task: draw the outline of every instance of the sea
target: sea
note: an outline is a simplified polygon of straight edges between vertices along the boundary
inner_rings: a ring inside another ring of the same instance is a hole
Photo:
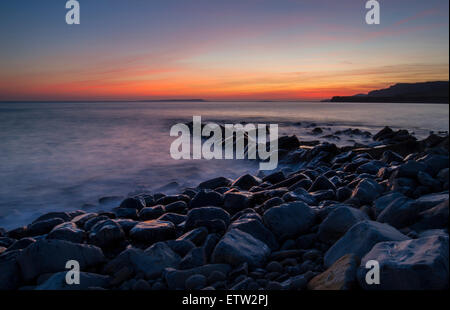
[[[258,173],[258,163],[248,160],[175,160],[170,155],[170,146],[176,137],[170,137],[170,129],[174,124],[191,122],[194,116],[201,116],[204,123],[213,122],[221,125],[232,123],[279,124],[279,135],[295,135],[302,140],[321,140],[335,143],[339,146],[374,143],[367,136],[335,135],[336,131],[341,131],[350,128],[375,133],[386,126],[396,129],[406,129],[412,132],[419,138],[424,138],[432,132],[449,132],[449,104],[439,104],[292,102],[91,102],[69,103],[65,102],[37,103],[26,103],[22,102],[0,103],[0,227],[10,229],[27,224],[41,214],[52,211],[69,211],[81,209],[90,212],[102,210],[106,211],[116,206],[125,196],[147,192],[169,192],[187,187],[196,187],[201,181],[220,176],[235,178],[246,173]],[[316,127],[321,127],[322,133],[312,132]]]

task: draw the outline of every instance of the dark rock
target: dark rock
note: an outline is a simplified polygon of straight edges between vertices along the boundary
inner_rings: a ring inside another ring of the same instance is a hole
[[[232,181],[232,180],[229,179],[224,177],[219,177],[200,183],[200,184],[198,187],[198,188],[203,189],[209,189],[213,190],[222,187],[228,187],[231,185]]]
[[[185,283],[185,288],[188,290],[198,290],[204,288],[207,284],[207,280],[205,276],[200,274],[196,274],[198,275],[193,275],[188,278]]]
[[[209,264],[202,266],[198,267],[187,270],[178,270],[171,268],[166,269],[164,277],[170,290],[181,289],[185,289],[185,283],[188,278],[193,275],[199,274],[203,275],[207,278],[214,272],[221,272],[226,275],[227,275],[231,268],[228,264]]]
[[[275,172],[267,176],[262,179],[263,182],[268,182],[272,184],[276,184],[281,182],[285,180],[286,178],[283,172],[281,171],[277,171],[279,172]]]
[[[182,269],[189,269],[205,265],[207,261],[205,251],[205,249],[201,247],[196,247],[198,248],[194,248],[190,251],[186,255],[182,260],[180,263],[179,268]]]
[[[376,181],[367,178],[361,180],[356,187],[353,192],[351,198],[359,201],[361,205],[368,204],[372,204],[372,202],[382,194],[384,190],[383,186],[379,185]]]
[[[263,242],[273,250],[277,249],[279,246],[274,235],[273,236],[272,232],[265,227],[260,220],[251,218],[241,218],[231,224],[230,229],[238,229],[247,233],[251,235],[255,238]]]
[[[132,267],[135,273],[143,273],[147,279],[154,279],[159,277],[162,273],[164,269],[170,267],[177,268],[181,260],[180,256],[176,253],[164,242],[158,242],[149,247],[145,251],[134,248],[129,248],[124,251],[114,259],[109,262],[105,267],[105,272],[108,274],[113,274],[119,271],[124,267]]]
[[[11,251],[24,249],[30,245],[36,242],[36,240],[32,238],[22,238],[22,239],[15,241],[9,248],[8,246],[8,251]]]
[[[426,195],[419,198],[414,201],[412,207],[419,211],[420,212],[422,212],[431,208],[449,199],[449,195],[448,190],[447,192],[435,193]]]
[[[209,284],[213,284],[220,281],[225,281],[227,277],[226,276],[223,272],[218,271],[214,271],[208,276],[207,281]]]
[[[64,221],[62,222],[70,221],[71,219],[70,215],[66,212],[49,212],[51,213],[47,213],[39,217],[31,223],[35,223],[43,221],[51,220],[57,218],[58,218]]]
[[[9,246],[13,244],[16,240],[11,238],[5,237],[0,237],[0,246],[8,248]]]
[[[82,230],[77,228],[76,224],[72,222],[67,222],[58,225],[53,228],[51,232],[47,235],[47,239],[54,239],[63,240],[75,243],[82,243],[84,239],[86,233]]]
[[[175,227],[173,223],[164,221],[156,220],[152,220],[150,221],[141,222],[134,227],[134,228],[130,230],[130,237],[135,241],[146,244],[150,244],[175,238],[176,232]]]
[[[60,218],[55,218],[51,219],[43,220],[36,222],[35,222],[30,225],[28,225],[27,230],[27,235],[30,236],[38,236],[43,235],[48,233],[56,226],[64,222],[64,220]]]
[[[192,242],[188,240],[170,240],[166,241],[166,243],[171,249],[181,257],[183,257],[190,251],[194,248],[195,248],[195,244]]]
[[[313,233],[309,233],[311,234],[306,234],[301,236],[297,238],[296,243],[297,248],[302,249],[309,249],[313,246],[317,239],[317,234]]]
[[[189,196],[185,195],[170,195],[168,196],[164,196],[156,200],[155,203],[157,205],[163,205],[165,206],[178,201],[183,201],[187,203],[190,203],[188,202],[192,199]]]
[[[394,227],[398,228],[402,228],[410,225],[414,223],[417,219],[419,214],[419,210],[415,207],[413,201],[409,199],[402,198],[398,198],[391,203],[381,212],[377,218],[377,222],[387,223]]]
[[[14,290],[18,288],[22,282],[22,277],[19,265],[17,261],[17,257],[21,255],[21,250],[12,251],[0,254],[0,290]]]
[[[102,275],[84,272],[80,272],[79,278],[80,280],[79,284],[75,284],[71,285],[67,284],[66,279],[67,271],[62,272],[58,272],[51,276],[48,280],[41,284],[36,287],[36,290],[86,290],[95,287],[99,287],[106,288],[110,281],[110,277]]]
[[[213,251],[220,239],[220,235],[216,234],[217,233],[213,233],[208,235],[203,245],[203,246],[207,260],[211,257]]]
[[[110,218],[105,215],[99,215],[101,216],[96,216],[86,221],[84,225],[84,230],[86,231],[90,231],[94,225],[101,221],[110,220],[108,219]]]
[[[243,190],[248,191],[251,187],[256,186],[257,186],[262,183],[262,180],[256,177],[249,174],[245,174],[247,175],[244,175],[235,180],[231,185],[239,188]]]
[[[250,266],[259,267],[263,265],[270,253],[270,248],[265,243],[238,229],[233,229],[228,232],[225,235],[219,242],[213,252],[212,257],[212,263],[225,263],[236,266],[242,263],[247,262]]]
[[[130,219],[116,219],[115,222],[120,225],[120,226],[125,233],[126,234],[128,234],[131,229],[138,224],[138,222]]]
[[[223,203],[223,208],[228,212],[231,214],[234,214],[242,210],[252,207],[251,199],[251,195],[246,194],[242,193],[228,192],[229,193],[225,193]]]
[[[277,272],[281,273],[283,271],[283,267],[280,262],[275,261],[273,261],[266,265],[266,270],[269,272]]]
[[[400,165],[397,171],[396,172],[396,177],[399,178],[413,178],[413,179],[417,177],[418,172],[423,171],[421,172],[426,172],[427,170],[427,165],[423,163],[417,162],[413,160],[410,160],[404,164]]]
[[[362,257],[371,250],[371,249],[376,243],[384,241],[401,241],[406,240],[409,238],[391,226],[373,221],[362,221],[351,227],[342,238],[337,241],[326,253],[324,259],[324,266],[329,267],[341,257],[347,254],[353,254],[358,257]]]
[[[171,222],[175,225],[177,225],[183,222],[188,218],[186,217],[188,216],[179,214],[173,213],[165,213],[165,214],[158,218],[158,220],[163,221],[167,221]]]
[[[227,228],[230,223],[230,217],[229,213],[222,209],[217,207],[204,207],[200,208],[192,209],[188,212],[185,227],[186,231],[205,225],[205,223],[214,221],[215,220],[220,220],[224,222]]]
[[[93,218],[97,217],[98,214],[96,213],[86,213],[75,217],[70,221],[72,222],[78,226],[80,228],[84,228],[87,221],[88,221]]]
[[[381,242],[377,244],[362,258],[360,267],[358,271],[358,279],[360,284],[364,289],[387,290],[439,290],[448,289],[449,277],[448,273],[449,267],[449,252],[448,237],[436,235],[435,236],[411,240],[396,242]],[[366,276],[368,269],[366,269],[366,263],[370,260],[375,260],[379,263],[380,273],[380,283],[376,285],[368,285],[366,282]]]
[[[144,200],[140,198],[126,198],[126,199],[122,201],[119,207],[120,208],[131,209],[140,210],[146,206],[145,200]]]
[[[390,164],[394,162],[398,162],[399,163],[403,162],[403,157],[400,155],[394,152],[390,151],[385,151],[382,156],[381,160],[383,163]]]
[[[373,203],[374,210],[375,212],[375,216],[378,217],[380,213],[390,205],[395,202],[397,204],[402,204],[410,200],[410,199],[399,192],[390,192],[376,199]]]
[[[296,237],[298,234],[306,232],[313,224],[315,220],[315,212],[303,202],[293,202],[270,208],[264,214],[264,224],[280,239],[292,237]]]
[[[246,276],[248,275],[248,271],[249,267],[247,262],[244,262],[231,271],[230,272],[228,276],[230,279],[234,279],[235,282],[238,277]]]
[[[178,201],[173,203],[172,203],[165,206],[164,210],[166,211],[164,212],[180,213],[184,213],[187,209],[187,203],[183,201]]]
[[[323,176],[319,176],[313,183],[311,187],[310,187],[308,191],[311,192],[322,190],[327,190],[329,189],[336,190],[336,188],[334,184],[328,180],[329,179]]]
[[[89,239],[93,244],[102,248],[106,248],[116,246],[125,239],[125,234],[122,229],[120,225],[113,220],[107,220],[96,223],[93,227],[89,235]]]
[[[208,234],[208,230],[204,227],[199,227],[188,232],[176,239],[179,240],[187,240],[193,242],[196,246],[201,246],[205,240]]]
[[[352,190],[349,188],[345,186],[343,187],[339,187],[336,192],[336,197],[337,201],[342,202],[350,198],[352,194]]]
[[[163,215],[165,213],[165,209],[164,206],[160,205],[156,205],[158,206],[148,207],[142,208],[138,216],[141,221],[152,220],[156,219]]]
[[[324,201],[325,200],[334,200],[336,199],[336,195],[334,190],[328,189],[330,190],[322,190],[310,193],[310,194],[314,199],[315,201],[320,202]]]
[[[317,203],[314,197],[309,193],[305,190],[301,188],[298,188],[293,191],[285,194],[284,194],[282,198],[286,202],[298,201],[303,202],[308,205],[314,205]]]
[[[361,221],[369,219],[366,214],[359,210],[354,208],[345,206],[341,206],[333,210],[320,225],[318,235],[319,239],[325,242],[329,241],[333,241],[338,239],[347,232],[347,230],[355,224]]]
[[[411,228],[415,230],[420,231],[428,229],[433,229],[444,228],[448,226],[449,208],[449,199],[432,208],[424,211],[419,214],[419,218],[417,222]]]
[[[419,163],[421,163],[425,164],[427,168],[427,172],[432,176],[436,176],[442,169],[449,168],[449,158],[448,154],[444,155],[429,154],[425,156],[418,160]]]
[[[128,219],[137,220],[138,218],[138,210],[133,208],[118,208],[114,210],[114,212],[118,218],[124,218]]]
[[[366,173],[372,175],[376,175],[380,169],[384,167],[386,165],[382,162],[373,160],[375,161],[371,161],[362,165],[357,168],[357,172],[361,174],[364,173]]]
[[[151,287],[149,283],[143,279],[139,279],[141,280],[135,281],[137,282],[133,285],[132,290],[137,291],[144,291],[151,290]]]
[[[284,136],[280,137],[278,141],[278,145],[279,149],[289,150],[293,150],[298,149],[298,148],[300,145],[298,138],[294,135],[290,136]]]
[[[214,191],[205,190],[201,190],[203,191],[198,192],[195,197],[191,200],[190,205],[191,209],[209,206],[222,206],[223,204],[223,195],[220,194]]]
[[[70,260],[76,260],[80,265],[81,271],[104,262],[105,258],[100,248],[90,245],[77,244],[61,240],[51,240],[41,239],[27,247],[18,258],[18,262],[22,271],[22,275],[25,281],[30,281],[42,274],[47,273],[52,273],[62,271],[66,271],[66,263]]]

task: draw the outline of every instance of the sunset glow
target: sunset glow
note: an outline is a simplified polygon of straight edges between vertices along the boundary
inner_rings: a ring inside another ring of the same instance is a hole
[[[449,78],[448,47],[448,1],[381,1],[382,17],[380,25],[365,25],[364,20],[364,1],[302,1],[298,0],[192,1],[139,1],[81,1],[81,25],[68,26],[64,22],[64,5],[59,1],[47,1],[30,2],[26,11],[19,9],[20,1],[1,1],[0,8],[2,25],[0,32],[0,100],[130,100],[180,98],[201,98],[209,100],[318,100],[337,95],[351,95],[389,86],[394,83],[445,80]]]

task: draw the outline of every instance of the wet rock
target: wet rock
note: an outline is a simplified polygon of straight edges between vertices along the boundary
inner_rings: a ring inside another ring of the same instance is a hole
[[[373,203],[373,207],[376,218],[377,217],[390,205],[394,203],[397,204],[402,204],[410,200],[410,199],[399,192],[390,192],[376,199]]]
[[[152,220],[150,221],[141,222],[134,227],[134,228],[130,230],[130,237],[135,241],[145,244],[152,244],[161,241],[169,240],[174,239],[176,234],[176,230],[174,224],[170,222],[157,220]]]
[[[163,196],[158,199],[156,199],[156,194],[155,196],[156,202],[155,200],[155,205],[161,205],[165,206],[178,201],[183,201],[187,203],[190,203],[188,202],[192,199],[189,196],[180,194],[181,195],[173,195]]]
[[[191,200],[190,205],[191,209],[209,206],[222,206],[223,204],[223,195],[220,194],[214,191],[205,190],[201,190],[203,191],[198,192],[195,197]]]
[[[182,269],[189,269],[205,265],[207,262],[206,254],[205,253],[205,249],[201,247],[196,247],[198,248],[194,248],[190,251],[186,255],[182,260],[180,263],[179,268]]]
[[[270,208],[263,215],[264,223],[269,229],[272,232],[280,239],[292,237],[296,237],[298,234],[306,232],[313,224],[315,220],[315,213],[309,206],[302,202],[293,202]]]
[[[298,149],[298,148],[300,145],[298,138],[294,135],[291,136],[284,136],[280,137],[278,143],[279,149],[289,150],[293,150]]]
[[[89,239],[93,244],[102,248],[106,248],[116,246],[125,239],[125,234],[122,229],[120,225],[113,220],[107,220],[96,223],[93,227],[89,235]]]
[[[336,200],[340,202],[342,202],[350,198],[352,194],[352,190],[349,188],[345,186],[343,187],[339,187],[336,192]]]
[[[425,164],[427,168],[427,172],[432,176],[436,176],[442,169],[449,168],[449,157],[450,156],[446,155],[427,154],[427,155],[419,159],[418,162],[421,163]]]
[[[376,243],[384,241],[403,241],[409,238],[391,226],[373,221],[362,221],[351,227],[342,238],[337,241],[326,253],[324,259],[324,266],[329,267],[341,257],[347,254],[353,254],[358,257],[362,257],[371,250],[371,249]]]
[[[95,217],[99,214],[95,213],[85,213],[75,217],[70,221],[72,222],[78,226],[80,228],[84,228],[86,223],[86,222]]]
[[[167,221],[171,222],[175,225],[177,225],[183,222],[188,218],[186,217],[188,216],[179,214],[173,213],[165,213],[165,214],[159,217],[158,220],[163,221]]]
[[[400,155],[394,152],[390,151],[385,151],[382,156],[381,159],[382,162],[386,164],[391,164],[394,162],[400,163],[403,162],[403,157]]]
[[[428,168],[426,164],[418,162],[413,160],[410,160],[404,164],[400,165],[398,169],[395,173],[396,178],[413,178],[413,179],[417,177],[418,172],[423,171],[421,172],[426,172]]]
[[[164,208],[165,212],[180,213],[184,213],[187,209],[188,207],[186,202],[182,201],[178,201],[173,203],[172,203],[165,206]]]
[[[226,224],[226,228],[230,223],[230,214],[221,208],[215,207],[203,207],[201,208],[192,209],[188,212],[185,227],[186,230],[191,230],[198,227],[202,226],[209,222],[213,225],[218,222],[212,222],[219,220]]]
[[[377,244],[362,258],[360,267],[358,271],[358,279],[360,284],[364,289],[387,290],[425,290],[436,289],[440,290],[448,288],[449,278],[449,252],[448,237],[436,235],[429,237],[397,242],[381,242]],[[380,268],[380,283],[376,285],[368,285],[366,282],[366,273],[367,275],[366,263],[370,260],[377,260]]]
[[[283,172],[281,171],[277,171],[279,172],[275,172],[267,176],[262,179],[263,182],[268,182],[272,184],[276,184],[281,182],[285,180],[286,178]]]
[[[192,242],[188,240],[169,240],[165,242],[171,249],[181,257],[183,257],[194,248],[195,248],[195,244]]]
[[[325,200],[334,200],[336,199],[336,195],[334,190],[328,189],[330,190],[322,190],[310,193],[314,200],[318,202],[321,202]]]
[[[115,215],[116,213],[117,218],[122,218],[136,220],[138,219],[138,210],[134,208],[118,208],[114,210]]]
[[[36,242],[36,240],[32,238],[23,238],[21,239],[16,241],[11,245],[8,247],[8,251],[11,251],[24,249],[30,245]]]
[[[428,229],[436,229],[448,227],[449,207],[449,199],[432,208],[424,211],[419,214],[417,222],[410,227],[416,231],[420,231]]]
[[[307,286],[309,290],[348,290],[354,288],[356,283],[356,275],[357,269],[359,262],[358,258],[348,253],[335,262],[332,266],[322,273],[316,276],[309,282]]]
[[[84,239],[85,235],[84,231],[78,228],[76,224],[72,222],[67,222],[58,225],[53,228],[51,232],[47,235],[47,239],[55,239],[69,241],[75,243],[82,243]]]
[[[362,165],[357,168],[357,172],[361,174],[364,173],[366,173],[372,175],[376,175],[380,169],[384,167],[386,165],[382,162],[373,160],[375,161],[371,161]]]
[[[130,209],[140,210],[146,206],[145,200],[140,198],[126,198],[126,199],[122,201],[119,207],[119,208]]]
[[[311,192],[316,192],[314,191],[333,189],[331,190],[336,190],[336,188],[334,184],[328,180],[329,179],[323,176],[319,176],[313,183],[311,187],[310,187],[308,191]]]
[[[318,235],[319,239],[325,242],[330,241],[336,240],[343,236],[347,231],[351,227],[355,224],[361,221],[369,219],[366,214],[359,210],[354,208],[345,206],[341,206],[333,210],[320,225]]]
[[[262,180],[256,177],[249,174],[245,174],[247,175],[244,175],[235,180],[231,185],[232,186],[237,187],[245,191],[247,191],[254,186],[257,186],[262,183]]]
[[[141,209],[138,216],[141,221],[153,220],[158,218],[164,214],[165,213],[165,209],[164,206],[160,205],[156,205],[158,206],[150,207],[146,207]]]
[[[102,275],[84,272],[80,272],[79,278],[80,280],[79,284],[73,284],[71,285],[67,284],[66,279],[67,271],[63,272],[58,272],[51,276],[48,280],[41,284],[36,287],[36,290],[86,290],[95,287],[99,287],[106,288],[110,281],[110,277]]]
[[[225,193],[224,198],[223,208],[230,214],[234,214],[242,210],[252,207],[251,196],[251,195],[243,193],[227,192],[229,193]]]
[[[39,217],[35,220],[32,222],[34,223],[49,220],[57,218],[61,219],[64,222],[69,221],[71,220],[71,216],[66,212],[49,212]]]
[[[38,236],[43,235],[48,233],[56,226],[62,223],[64,223],[64,220],[60,218],[55,218],[51,219],[43,220],[35,222],[27,227],[27,235],[30,236]]]
[[[232,229],[226,233],[222,239],[219,242],[213,252],[212,257],[212,263],[225,263],[236,266],[242,263],[247,262],[250,266],[259,267],[263,265],[270,253],[270,248],[265,243],[238,229]]]
[[[15,239],[7,237],[0,237],[0,246],[8,248],[11,245],[16,241]]]
[[[425,172],[419,171],[417,175],[417,179],[419,183],[420,184],[427,187],[431,188],[434,191],[439,191],[441,187],[441,186],[440,182],[432,177],[432,176]]]
[[[41,239],[27,247],[18,258],[18,262],[22,271],[22,275],[25,281],[30,281],[42,274],[47,273],[52,273],[66,270],[66,263],[70,260],[76,260],[80,265],[81,270],[97,265],[104,262],[105,258],[101,249],[92,245],[77,244],[61,240],[51,240]]]
[[[449,194],[447,190],[446,192],[436,193],[425,195],[419,198],[414,201],[412,207],[419,211],[420,212],[422,212],[431,208],[449,199]]]
[[[130,219],[115,219],[115,222],[120,225],[125,234],[128,234],[131,229],[138,224],[138,222]]]
[[[232,181],[232,180],[229,179],[224,177],[219,177],[200,183],[200,184],[198,187],[198,188],[203,189],[209,189],[213,190],[222,187],[228,187],[231,185]]]

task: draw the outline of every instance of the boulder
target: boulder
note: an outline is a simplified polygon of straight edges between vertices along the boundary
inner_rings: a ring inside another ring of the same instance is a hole
[[[33,223],[49,220],[57,218],[61,219],[64,222],[70,221],[71,220],[71,216],[66,212],[49,212],[39,217],[31,223]]]
[[[373,202],[373,206],[374,212],[376,217],[378,217],[380,213],[390,205],[395,202],[397,204],[402,204],[410,200],[410,199],[401,193],[397,192],[393,191],[395,192],[390,192],[378,198]]]
[[[165,206],[164,209],[165,212],[180,213],[184,213],[187,209],[188,207],[186,202],[184,201],[178,201],[173,203],[172,203]]]
[[[101,249],[93,245],[77,244],[62,240],[51,240],[41,239],[27,247],[18,258],[18,262],[22,271],[22,275],[25,281],[30,281],[42,274],[47,273],[52,273],[66,270],[66,263],[70,260],[76,260],[80,265],[81,270],[103,263],[105,258]]]
[[[149,247],[145,251],[134,248],[129,248],[124,251],[106,265],[104,271],[108,274],[115,274],[123,268],[126,267],[132,267],[135,273],[143,273],[147,279],[153,279],[159,277],[165,268],[172,267],[177,268],[182,258],[176,253],[164,242],[158,242]]]
[[[260,220],[253,218],[242,217],[235,221],[230,225],[230,229],[238,229],[249,234],[255,238],[267,244],[271,250],[276,250],[279,246],[278,242],[272,232],[265,227]]]
[[[262,180],[256,177],[249,174],[245,174],[247,175],[244,175],[235,180],[231,185],[232,186],[237,187],[245,191],[247,191],[254,186],[257,186],[262,183]]]
[[[183,215],[175,213],[165,213],[165,214],[158,218],[158,220],[163,221],[167,221],[171,222],[175,225],[177,225],[185,221],[186,221],[187,217],[186,215]]]
[[[223,207],[226,211],[232,215],[242,210],[252,207],[251,199],[251,195],[239,192],[229,192],[224,194]]]
[[[227,228],[230,223],[230,214],[221,208],[215,207],[203,207],[201,208],[192,209],[188,212],[184,230],[188,231],[201,226],[208,222],[213,223],[218,220],[222,221]]]
[[[324,266],[329,267],[341,257],[347,254],[353,254],[360,258],[367,254],[375,244],[384,241],[401,241],[408,240],[409,238],[391,226],[385,224],[372,221],[363,221],[356,224],[349,229],[344,236],[337,241],[325,254],[324,261]]]
[[[449,281],[449,241],[448,236],[434,235],[435,236],[397,242],[393,241],[381,242],[377,244],[362,258],[360,267],[358,271],[358,279],[360,284],[364,289],[385,290],[439,290],[448,289]],[[371,260],[377,260],[380,270],[380,283],[368,285],[366,281],[366,275],[368,271],[365,264]]]
[[[153,220],[158,218],[164,214],[165,213],[165,209],[164,206],[160,205],[156,205],[158,206],[148,207],[146,207],[141,209],[138,216],[141,221]]]
[[[191,209],[209,206],[216,206],[218,207],[223,205],[223,197],[220,193],[210,190],[200,190],[194,197],[191,201],[190,203],[190,207]]]
[[[369,220],[368,216],[363,212],[357,209],[351,207],[345,206],[340,206],[329,213],[325,220],[320,224],[318,234],[319,239],[325,242],[330,241],[334,241],[338,239],[344,235],[350,227],[359,222],[365,220]]]
[[[12,251],[0,254],[0,290],[13,290],[17,289],[20,285],[22,281],[22,277],[19,265],[17,259],[21,254],[21,250],[15,250],[17,251]]]
[[[137,198],[127,198],[121,202],[119,208],[131,209],[140,210],[146,206],[145,200],[139,197],[135,197]]]
[[[199,227],[188,232],[176,239],[177,240],[181,241],[182,240],[187,240],[192,242],[198,246],[201,246],[205,240],[208,234],[208,230],[204,227]]]
[[[36,242],[36,240],[32,238],[22,238],[22,239],[15,241],[12,245],[8,247],[8,251],[11,251],[24,249],[30,245]]]
[[[313,183],[309,189],[308,192],[313,192],[321,190],[327,190],[329,189],[336,190],[336,186],[331,182],[324,176],[319,176]]]
[[[305,232],[315,223],[315,212],[309,206],[302,202],[293,202],[273,207],[266,211],[263,216],[264,223],[269,229],[273,233],[280,239],[295,237],[300,234]]]
[[[139,223],[131,229],[129,234],[132,240],[136,241],[140,243],[148,244],[152,244],[161,241],[169,240],[175,238],[176,232],[175,226],[172,222],[156,220],[152,220]]]
[[[432,208],[422,212],[419,214],[417,222],[411,226],[412,230],[421,231],[429,229],[436,229],[448,227],[449,209],[449,200],[447,200]]]
[[[382,194],[384,190],[383,186],[379,185],[375,180],[368,178],[361,180],[356,187],[353,192],[351,198],[359,201],[361,205],[368,204],[372,204],[374,200],[378,198]]]
[[[113,220],[106,220],[97,223],[93,226],[90,234],[89,235],[89,239],[93,244],[98,246],[102,248],[106,248],[115,246],[121,242],[125,240],[125,234],[120,225]]]
[[[213,179],[205,181],[199,184],[198,188],[203,189],[208,189],[213,190],[222,187],[228,187],[231,185],[232,181],[232,180],[229,179],[224,177],[218,177]]]
[[[309,290],[348,290],[354,288],[357,281],[356,274],[359,262],[359,259],[355,256],[351,254],[347,254],[342,257],[338,260],[329,268],[327,270],[311,279],[307,286]]]
[[[46,239],[54,239],[63,240],[75,243],[80,243],[84,240],[85,232],[77,227],[75,223],[71,222],[67,222],[61,224],[54,227],[51,232],[47,235]]]
[[[35,288],[37,290],[86,290],[90,288],[106,288],[109,284],[111,277],[92,273],[80,272],[80,280],[79,284],[73,284],[71,285],[67,284],[66,279],[67,271],[63,272],[58,272],[53,275],[46,281]]]
[[[51,219],[47,219],[35,222],[30,225],[27,226],[27,235],[30,236],[38,236],[43,235],[48,233],[56,226],[62,223],[64,223],[64,220],[60,218],[53,218]]]
[[[255,267],[259,267],[263,266],[271,252],[269,247],[265,243],[238,229],[232,229],[226,233],[217,245],[212,254],[212,263],[226,263],[235,266],[247,262],[249,266]]]

